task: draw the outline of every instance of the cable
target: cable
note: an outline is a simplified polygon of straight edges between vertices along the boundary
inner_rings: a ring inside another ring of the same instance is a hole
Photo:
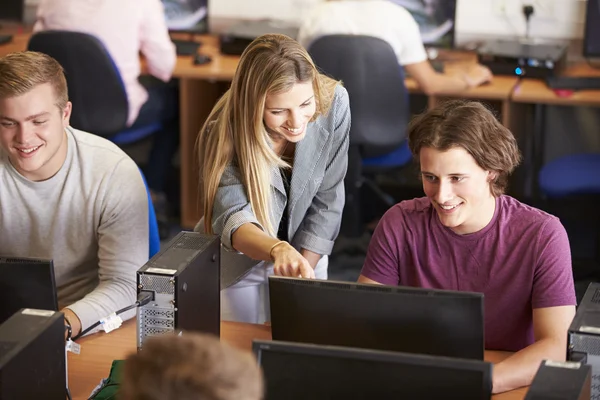
[[[528,40],[530,33],[530,19],[531,17],[534,13],[534,9],[533,5],[529,4],[523,6],[522,11],[525,17],[526,23],[526,37]]]
[[[72,400],[71,394],[69,389],[67,386],[66,391],[67,399],[70,400]]]
[[[146,291],[141,291],[138,295],[138,300],[133,304],[119,310],[114,313],[117,315],[119,315],[125,312],[147,304],[152,300],[154,296],[154,292]],[[72,340],[75,341],[81,337],[88,333],[103,323],[101,321],[97,321],[74,337]]]

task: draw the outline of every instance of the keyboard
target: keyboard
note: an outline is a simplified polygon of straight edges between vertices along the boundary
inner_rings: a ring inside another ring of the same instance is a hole
[[[8,43],[12,41],[12,36],[10,35],[0,35],[0,45]]]
[[[172,41],[176,48],[177,55],[195,55],[198,49],[201,45],[201,43],[196,41],[185,40],[181,40],[173,39]]]
[[[547,85],[552,89],[582,90],[589,90],[591,89],[600,90],[600,76],[594,77],[579,77],[560,76],[556,77],[548,77],[546,80]]]

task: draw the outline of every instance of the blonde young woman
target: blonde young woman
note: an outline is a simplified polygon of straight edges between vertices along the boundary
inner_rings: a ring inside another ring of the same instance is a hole
[[[284,35],[268,34],[255,39],[243,53],[230,88],[215,106],[200,133],[198,147],[200,159],[204,216],[195,230],[218,234],[226,251],[222,252],[222,319],[256,323],[269,321],[268,276],[272,274],[297,277],[326,279],[328,258],[339,230],[344,202],[344,178],[347,167],[347,152],[349,143],[350,115],[348,95],[340,83],[320,74],[304,48],[294,40]],[[236,258],[233,253],[243,254]]]

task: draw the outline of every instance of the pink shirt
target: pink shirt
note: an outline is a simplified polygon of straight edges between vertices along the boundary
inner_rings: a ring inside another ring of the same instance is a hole
[[[522,203],[509,196],[499,196],[493,218],[483,230],[467,235],[459,235],[442,225],[428,198],[420,198],[399,203],[386,212],[375,230],[361,274],[381,284],[479,292],[484,293],[485,317],[485,349],[516,351],[534,343],[532,316],[532,309],[576,304],[571,265],[570,247],[566,233],[558,218]]]
[[[148,96],[147,92],[138,81],[140,73],[140,52],[144,55],[150,74],[166,82],[170,79],[176,60],[175,47],[169,37],[161,0],[41,0],[37,12],[37,20],[33,31],[52,30],[64,30],[82,32],[96,36],[103,42],[120,72],[128,98],[129,108],[128,125],[133,124]]]

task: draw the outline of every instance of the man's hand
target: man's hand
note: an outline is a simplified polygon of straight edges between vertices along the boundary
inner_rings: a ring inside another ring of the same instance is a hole
[[[274,274],[282,276],[297,277],[315,279],[314,269],[310,265],[307,259],[300,254],[293,246],[286,242],[282,242],[274,247],[271,252],[271,256],[273,257],[274,269]]]
[[[71,310],[67,308],[65,308],[60,311],[64,313],[65,319],[65,325],[67,325],[67,320],[71,324],[72,332],[71,336],[74,337],[78,335],[81,331],[81,322],[77,315]],[[67,332],[66,330],[65,333],[65,337],[66,339]]]

